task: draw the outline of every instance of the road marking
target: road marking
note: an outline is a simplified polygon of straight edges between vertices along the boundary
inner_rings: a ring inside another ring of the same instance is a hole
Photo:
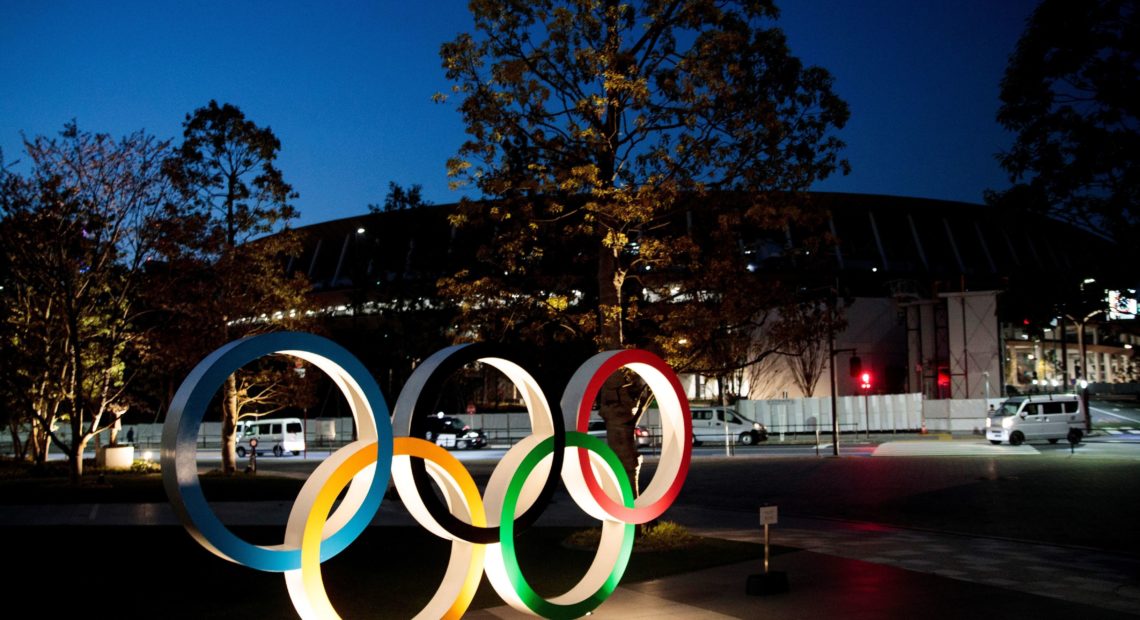
[[[1124,420],[1130,423],[1136,423],[1136,419],[1114,413],[1098,408],[1089,406],[1089,411],[1094,412],[1101,414],[1110,416]]]
[[[872,456],[995,456],[1036,455],[1040,452],[1034,447],[1024,444],[1020,446],[995,445],[970,441],[893,441],[881,444],[874,451]]]
[[[1114,429],[1104,429],[1105,431],[1111,435],[1121,435],[1122,431]]]
[[[99,508],[99,504],[94,504],[91,509],[89,516],[89,520],[95,520],[98,513]]]

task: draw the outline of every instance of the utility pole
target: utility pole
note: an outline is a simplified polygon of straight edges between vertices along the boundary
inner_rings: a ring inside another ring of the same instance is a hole
[[[833,456],[839,456],[839,427],[837,413],[837,395],[835,369],[834,328],[833,323],[829,320],[828,340],[829,374],[831,397],[831,407],[832,429],[833,451]]]
[[[833,456],[839,456],[839,425],[837,413],[837,386],[835,368],[835,358],[836,354],[846,352],[855,353],[855,348],[834,349],[834,322],[832,318],[828,318],[828,362],[831,393],[831,406],[832,428],[833,452]]]

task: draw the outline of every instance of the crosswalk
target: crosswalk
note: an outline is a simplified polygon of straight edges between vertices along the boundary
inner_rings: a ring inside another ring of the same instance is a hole
[[[872,456],[881,457],[916,456],[995,456],[1036,455],[1040,453],[1037,449],[1027,444],[1023,444],[1019,446],[1001,445],[993,445],[986,441],[950,441],[923,440],[919,441],[892,441],[881,444],[873,451]]]
[[[1102,429],[1108,434],[1113,436],[1130,435],[1140,435],[1140,430],[1133,427],[1129,427],[1121,426],[1123,427],[1109,428]]]

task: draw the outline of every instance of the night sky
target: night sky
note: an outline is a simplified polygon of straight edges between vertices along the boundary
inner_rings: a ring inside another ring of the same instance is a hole
[[[431,94],[448,90],[438,56],[439,44],[471,28],[465,2],[217,2],[0,0],[0,147],[7,163],[22,158],[21,135],[55,134],[72,118],[84,129],[120,136],[140,128],[163,138],[177,138],[184,115],[212,99],[238,105],[253,122],[271,127],[284,144],[278,165],[300,195],[301,224],[356,215],[384,199],[388,182],[423,184],[426,198],[437,203],[455,202],[461,196],[448,190],[444,164],[463,140],[463,128],[454,103],[432,104]],[[783,0],[780,23],[796,56],[833,72],[836,90],[851,106],[852,118],[842,133],[853,173],[821,183],[814,189],[913,196],[980,203],[984,189],[1010,185],[993,156],[1013,139],[995,122],[999,82],[1007,60],[1036,2],[1029,0],[922,1],[918,0]]]

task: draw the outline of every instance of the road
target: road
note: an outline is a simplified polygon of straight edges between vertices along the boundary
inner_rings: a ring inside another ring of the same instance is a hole
[[[1054,458],[1069,458],[1073,452],[1067,443],[1049,444],[1045,442],[1036,442],[1016,448],[1008,445],[992,446],[983,437],[947,439],[911,434],[873,435],[871,442],[862,437],[842,436],[840,442],[841,456],[869,457],[874,456],[1008,456],[1038,455]],[[1140,422],[1135,428],[1110,434],[1102,430],[1076,447],[1075,453],[1090,457],[1140,459]],[[826,441],[819,445],[799,443],[782,443],[774,438],[755,446],[734,446],[731,458],[751,459],[825,457],[833,455],[832,444]],[[310,451],[307,455],[282,457],[262,456],[258,458],[259,468],[266,471],[307,474],[328,455],[329,451]],[[490,447],[485,449],[449,452],[458,459],[473,468],[490,468],[501,459],[507,450],[501,447]],[[724,445],[705,445],[692,448],[693,461],[726,458]],[[205,470],[216,468],[221,459],[217,450],[201,450],[198,454],[199,466]],[[657,457],[653,449],[643,448],[642,453],[649,462]],[[906,451],[889,450],[898,446],[906,447]]]
[[[1098,429],[1109,441],[1120,442],[1135,442],[1140,443],[1140,402],[1130,401],[1111,401],[1091,399],[1089,405],[1089,410],[1094,429]]]

